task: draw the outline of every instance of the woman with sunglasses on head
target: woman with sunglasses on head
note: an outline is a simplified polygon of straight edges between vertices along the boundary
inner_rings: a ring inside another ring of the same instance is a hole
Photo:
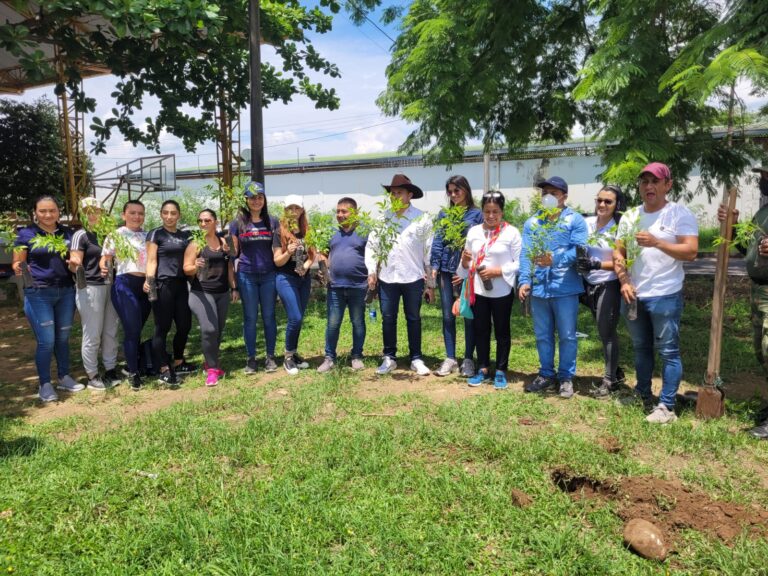
[[[188,284],[183,269],[184,254],[190,239],[190,233],[177,227],[182,214],[179,204],[173,200],[166,200],[161,207],[161,217],[163,225],[149,232],[147,236],[147,279],[143,289],[150,295],[155,323],[155,328],[152,343],[154,361],[160,369],[159,381],[168,385],[172,388],[178,387],[177,374],[187,374],[197,371],[196,366],[185,361],[184,352],[191,327],[191,311],[188,304],[189,296]],[[166,347],[167,336],[173,323],[176,327],[173,343],[173,362],[169,357]]]
[[[607,397],[617,384],[624,380],[624,373],[618,365],[619,351],[619,343],[617,329],[620,316],[620,283],[614,270],[613,257],[613,247],[621,214],[626,207],[624,198],[620,186],[606,185],[599,191],[595,200],[595,215],[585,218],[590,240],[586,250],[579,250],[580,254],[577,258],[577,270],[584,276],[586,292],[583,296],[583,301],[592,312],[596,320],[599,334],[602,343],[605,362],[605,371],[601,384],[593,392],[594,396],[600,398]]]
[[[462,249],[454,249],[445,242],[445,228],[438,225],[431,249],[430,262],[433,279],[438,279],[441,301],[443,334],[446,352],[446,358],[434,373],[439,376],[447,376],[459,369],[456,357],[456,319],[451,310],[455,299],[454,288],[460,289],[462,280],[456,273],[461,256]],[[483,213],[475,206],[470,185],[464,176],[454,175],[447,180],[445,187],[451,207],[458,206],[464,207],[465,211],[462,217],[464,224],[463,236],[465,237],[469,229],[483,222]],[[464,359],[460,368],[460,376],[470,377],[475,375],[473,357],[475,345],[472,319],[464,319]],[[441,210],[437,219],[438,223],[447,217],[446,211]]]
[[[137,200],[130,200],[123,205],[122,217],[125,224],[107,237],[105,241],[100,262],[101,274],[106,277],[111,271],[108,265],[117,260],[115,276],[111,286],[111,300],[123,327],[123,346],[129,381],[132,390],[139,391],[143,385],[139,370],[139,349],[142,330],[151,310],[149,300],[143,288],[146,280],[146,233],[143,229],[145,210],[144,204]],[[123,245],[121,250],[118,244]]]
[[[24,276],[24,311],[36,340],[35,363],[39,379],[39,399],[45,403],[59,400],[51,379],[51,359],[55,356],[57,365],[58,389],[69,392],[78,392],[84,389],[83,385],[75,381],[69,374],[69,340],[75,309],[75,291],[72,276],[68,268],[68,256],[72,235],[71,229],[59,223],[60,211],[57,200],[48,194],[36,198],[33,207],[33,223],[19,230],[14,243],[13,260],[13,269],[16,275]],[[56,242],[58,247],[53,246],[52,242]]]
[[[492,383],[497,390],[507,389],[506,373],[511,345],[510,322],[516,276],[519,269],[522,243],[520,232],[503,220],[505,199],[501,192],[490,191],[482,196],[481,204],[483,223],[473,227],[468,231],[465,245],[457,271],[458,277],[469,278],[467,288],[474,317],[473,325],[478,364],[477,373],[468,380],[469,386],[479,386],[484,382]],[[496,371],[493,380],[490,375],[490,335],[492,325],[496,340]]]
[[[191,287],[189,297],[189,307],[197,318],[201,329],[202,345],[206,371],[206,386],[216,386],[220,378],[224,376],[219,357],[221,339],[225,325],[230,298],[230,288],[232,301],[236,302],[238,298],[234,273],[227,244],[217,233],[217,216],[213,210],[205,209],[198,214],[198,225],[205,234],[205,244],[201,247],[194,239],[189,243],[185,251],[183,268],[186,275],[191,277]]]
[[[309,271],[316,255],[314,248],[306,249],[304,242],[309,228],[306,214],[301,196],[288,194],[285,199],[284,217],[280,221],[279,233],[275,235],[273,246],[273,257],[277,268],[276,281],[277,292],[286,311],[287,319],[285,338],[285,347],[284,368],[288,374],[295,375],[301,369],[305,369],[310,366],[298,353],[298,344],[304,316],[309,299],[311,288],[311,279]]]
[[[269,214],[267,200],[263,184],[251,180],[244,187],[245,206],[241,206],[239,215],[230,225],[229,231],[234,243],[235,251],[232,257],[237,257],[237,262],[235,267],[237,284],[234,290],[239,291],[243,312],[243,335],[247,356],[244,372],[249,375],[257,371],[256,355],[256,332],[259,310],[261,314],[266,351],[264,368],[266,372],[273,372],[278,369],[274,358],[277,333],[277,327],[275,311],[276,301],[276,270],[272,249],[274,237],[279,233],[278,220]]]

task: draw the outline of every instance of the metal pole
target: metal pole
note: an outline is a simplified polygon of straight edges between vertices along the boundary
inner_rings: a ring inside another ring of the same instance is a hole
[[[487,193],[490,189],[490,153],[484,153],[483,158],[483,165],[484,187],[484,193]]]
[[[251,175],[253,180],[264,183],[263,124],[262,115],[261,64],[260,45],[260,0],[249,0],[249,39],[251,95],[250,106],[251,152]]]

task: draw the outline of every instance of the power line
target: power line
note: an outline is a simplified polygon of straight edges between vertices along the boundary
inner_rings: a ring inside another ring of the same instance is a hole
[[[322,136],[310,138],[289,142],[266,146],[263,148],[271,148],[280,147],[297,144],[305,142],[318,140],[342,135],[350,133],[364,130],[401,121],[401,119],[395,119],[389,121],[350,130]]]
[[[378,30],[382,34],[387,38],[394,44],[395,40],[393,39],[381,28],[372,20],[368,16],[360,7],[353,2],[353,0],[348,0],[348,3],[357,11],[362,14],[364,19]]]

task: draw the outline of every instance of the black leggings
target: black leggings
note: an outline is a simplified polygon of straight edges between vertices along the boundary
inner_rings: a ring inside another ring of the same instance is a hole
[[[152,344],[154,359],[158,368],[172,365],[166,350],[166,340],[172,324],[176,324],[176,330],[173,342],[173,359],[178,360],[184,359],[184,351],[191,328],[192,316],[188,303],[189,297],[188,284],[186,278],[172,278],[157,281],[157,288],[158,298],[152,305],[154,315],[155,327]]]
[[[585,291],[582,301],[592,312],[596,320],[599,336],[602,342],[605,364],[605,378],[615,382],[619,356],[619,341],[617,333],[617,328],[619,323],[621,298],[620,293],[620,284],[617,279],[603,283],[594,285],[585,282]]]
[[[514,295],[510,295],[498,298],[492,298],[476,295],[475,303],[472,308],[474,316],[473,326],[474,330],[478,364],[478,369],[488,369],[490,365],[490,346],[491,326],[493,325],[496,341],[496,370],[507,371],[511,342],[510,319]]]

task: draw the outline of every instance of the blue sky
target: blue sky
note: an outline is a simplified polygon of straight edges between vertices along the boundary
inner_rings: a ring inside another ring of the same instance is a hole
[[[310,36],[313,44],[321,54],[339,67],[342,78],[322,78],[323,85],[335,87],[342,102],[336,111],[316,110],[312,102],[302,97],[297,97],[290,104],[274,103],[263,111],[265,154],[267,160],[285,159],[306,158],[311,154],[319,156],[343,155],[394,150],[402,143],[409,131],[406,123],[397,119],[384,117],[375,105],[375,99],[386,86],[385,69],[389,62],[391,41],[370,23],[358,27],[351,22],[343,11],[335,16],[332,32]],[[216,148],[213,142],[200,145],[195,153],[186,152],[178,139],[165,133],[161,141],[161,153],[175,153],[178,168],[216,164]],[[122,141],[119,134],[114,134],[107,145],[107,154],[94,157],[96,170],[100,171],[135,158],[155,154],[142,147],[134,148],[130,143]],[[101,97],[112,92],[116,79],[112,75],[85,80],[84,85],[85,92],[97,99],[96,116],[107,117],[114,105],[110,97]],[[28,102],[44,96],[55,102],[54,90],[50,87],[28,91],[18,98]],[[241,114],[241,148],[250,148],[249,112],[244,109]],[[157,109],[156,103],[148,101],[136,118],[151,116]],[[262,46],[262,59],[278,62],[270,46]],[[374,21],[393,39],[397,34],[396,26],[383,27],[374,16]],[[87,149],[92,138],[88,126],[92,122],[86,117]]]

